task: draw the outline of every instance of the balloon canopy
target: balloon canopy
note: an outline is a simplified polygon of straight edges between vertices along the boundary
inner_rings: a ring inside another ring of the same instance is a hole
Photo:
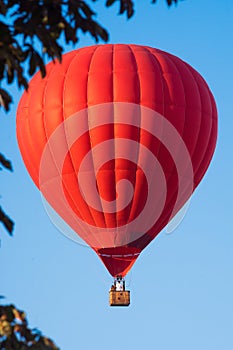
[[[113,276],[126,275],[141,252],[157,235],[175,215],[190,197],[207,170],[215,149],[217,134],[217,114],[215,102],[211,92],[206,83],[197,71],[176,56],[157,49],[138,45],[109,44],[81,48],[63,55],[61,64],[51,62],[46,67],[47,75],[43,80],[38,72],[31,80],[28,91],[24,93],[19,104],[17,114],[17,137],[22,156],[29,173],[44,197],[53,208],[86,243],[93,248]]]

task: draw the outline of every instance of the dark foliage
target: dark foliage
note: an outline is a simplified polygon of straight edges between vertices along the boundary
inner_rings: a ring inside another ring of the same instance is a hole
[[[10,217],[5,213],[1,207],[0,208],[0,222],[2,222],[2,223],[7,231],[8,231],[9,234],[12,235],[14,226],[14,223]]]
[[[0,13],[1,17],[0,24],[0,81],[6,80],[9,85],[16,79],[18,86],[27,89],[28,85],[25,70],[25,63],[28,63],[28,75],[32,76],[39,67],[43,78],[46,73],[44,61],[46,56],[54,60],[55,59],[61,60],[63,48],[59,42],[59,38],[64,38],[66,43],[71,43],[76,44],[79,39],[79,32],[89,33],[97,43],[99,40],[108,41],[108,33],[95,19],[96,14],[85,1],[75,0],[23,0],[19,1],[9,0],[0,0]],[[106,0],[104,4],[108,7],[115,3],[119,3],[119,14],[125,14],[129,19],[134,13],[134,1],[130,0]],[[0,104],[7,112],[13,99],[5,89],[0,89]],[[165,0],[169,6],[179,1],[177,0]],[[152,0],[152,3],[156,3],[156,0]]]
[[[63,49],[59,42],[59,38],[64,38],[66,43],[77,43],[79,31],[86,33],[89,32],[96,42],[100,40],[108,41],[108,34],[106,30],[94,20],[95,14],[85,1],[69,0],[38,0],[40,1],[28,0],[15,1],[13,0],[0,0],[0,12],[1,16],[0,27],[0,81],[6,80],[7,84],[11,84],[16,79],[18,86],[27,89],[28,86],[25,69],[25,63],[28,64],[28,76],[32,76],[39,67],[43,78],[46,73],[44,61],[46,56],[54,60],[55,59],[61,60],[61,57]],[[0,89],[0,103],[6,111],[9,110],[9,106],[12,101],[11,97],[5,89]]]
[[[59,42],[61,38],[64,38],[66,43],[71,43],[76,44],[79,39],[79,32],[89,33],[97,43],[99,40],[108,41],[108,32],[95,19],[96,14],[85,1],[77,0],[0,0],[0,83],[5,81],[8,85],[16,81],[19,87],[28,88],[28,82],[27,77],[33,75],[38,68],[43,78],[46,74],[45,63],[45,58],[56,59],[61,60],[63,48]],[[59,350],[51,339],[45,337],[36,329],[30,329],[24,312],[20,311],[13,305],[0,306],[0,350]],[[115,3],[119,3],[119,14],[126,14],[128,19],[134,15],[134,3],[137,1],[127,0],[105,0],[105,6],[110,7]],[[0,105],[5,111],[9,111],[12,98],[7,90],[0,87]],[[0,220],[10,235],[13,231],[14,223],[11,219],[0,206]],[[0,171],[3,167],[11,172],[13,169],[11,163],[4,155],[0,154]],[[165,0],[169,6],[178,2],[178,0]],[[156,0],[151,0],[151,3],[156,3]],[[5,298],[0,295],[0,299]]]
[[[24,312],[19,310],[13,305],[0,305],[0,350],[59,350],[52,340],[42,335],[40,331],[36,329],[29,329],[28,322],[26,316]]]
[[[3,210],[0,205],[0,220],[10,235],[12,235],[14,224],[14,223],[11,219]],[[1,171],[3,167],[4,168],[10,171],[13,171],[12,165],[10,161],[7,159],[6,159],[4,155],[0,153],[0,169]]]
[[[59,42],[61,38],[64,38],[66,43],[71,43],[76,44],[79,39],[79,32],[89,33],[97,43],[99,40],[108,41],[108,32],[95,19],[96,14],[85,1],[77,0],[21,0],[17,1],[13,0],[0,0],[0,82],[5,81],[10,84],[16,81],[19,87],[28,88],[27,76],[32,76],[38,68],[43,78],[46,74],[45,63],[45,57],[61,60],[63,48]],[[133,17],[134,11],[134,4],[137,1],[129,0],[108,0],[104,1],[106,8],[116,3],[119,3],[119,14],[126,14],[127,18]],[[11,96],[7,90],[0,87],[0,105],[5,111],[9,111],[10,105],[13,101]],[[0,220],[10,234],[12,234],[14,223],[0,207]],[[12,170],[11,164],[4,156],[0,154],[0,164],[9,170]],[[170,7],[173,4],[177,4],[178,0],[165,0]],[[158,0],[151,0],[151,3],[156,3]]]
[[[7,169],[11,171],[13,171],[13,168],[11,162],[7,159],[6,159],[4,155],[0,153],[0,170],[2,170],[1,166],[2,166]]]

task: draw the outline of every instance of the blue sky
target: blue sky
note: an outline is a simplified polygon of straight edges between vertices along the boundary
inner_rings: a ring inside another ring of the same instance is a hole
[[[31,326],[39,328],[46,335],[52,337],[62,350],[114,350],[124,347],[151,350],[233,350],[233,246],[232,227],[233,207],[232,202],[233,156],[232,123],[233,77],[233,4],[231,0],[185,0],[169,9],[163,0],[152,6],[149,0],[137,1],[135,16],[128,22],[125,17],[117,15],[118,8],[105,9],[101,0],[92,6],[98,11],[98,20],[107,27],[110,33],[110,43],[135,43],[159,48],[177,55],[198,70],[208,83],[216,99],[219,117],[219,133],[217,147],[210,168],[192,198],[188,212],[178,228],[169,235],[164,230],[144,251],[127,277],[127,284],[131,291],[132,300],[130,308],[109,308],[108,303],[108,292],[112,279],[92,250],[74,243],[66,238],[54,227],[46,213],[39,193],[26,171],[18,149],[15,133],[15,112],[22,92],[13,87],[14,105],[8,116],[1,111],[0,150],[13,160],[14,173],[1,172],[1,200],[5,209],[14,219],[16,224],[13,238],[8,237],[4,229],[0,226],[0,261],[1,271],[0,294],[5,295],[7,303],[14,303],[26,312]],[[90,37],[82,35],[78,47],[95,44]]]

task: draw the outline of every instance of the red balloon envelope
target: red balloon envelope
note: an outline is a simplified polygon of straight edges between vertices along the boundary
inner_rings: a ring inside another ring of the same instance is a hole
[[[214,99],[205,81],[192,67],[175,56],[157,49],[136,45],[118,45],[98,45],[79,49],[63,55],[62,64],[50,62],[46,67],[48,73],[43,80],[38,72],[30,82],[28,92],[24,93],[19,105],[17,115],[17,134],[19,146],[26,166],[33,180],[47,201],[54,209],[83,240],[94,249],[113,276],[126,275],[141,252],[169,222],[189,198],[205,174],[215,149],[217,133],[217,113]]]

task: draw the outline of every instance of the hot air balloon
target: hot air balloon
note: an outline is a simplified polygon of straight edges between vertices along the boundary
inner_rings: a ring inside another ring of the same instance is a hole
[[[116,290],[116,283],[122,284],[123,279],[143,250],[158,234],[178,212],[190,197],[202,179],[209,165],[215,149],[217,134],[217,114],[216,105],[212,94],[204,79],[191,66],[172,54],[148,46],[117,44],[107,44],[81,48],[63,55],[62,63],[52,62],[46,66],[47,74],[43,80],[38,72],[30,81],[28,91],[23,94],[18,107],[17,116],[17,135],[19,147],[28,172],[46,200],[51,206],[68,224],[97,254],[115,280],[110,296],[110,305],[129,305],[129,291]]]

